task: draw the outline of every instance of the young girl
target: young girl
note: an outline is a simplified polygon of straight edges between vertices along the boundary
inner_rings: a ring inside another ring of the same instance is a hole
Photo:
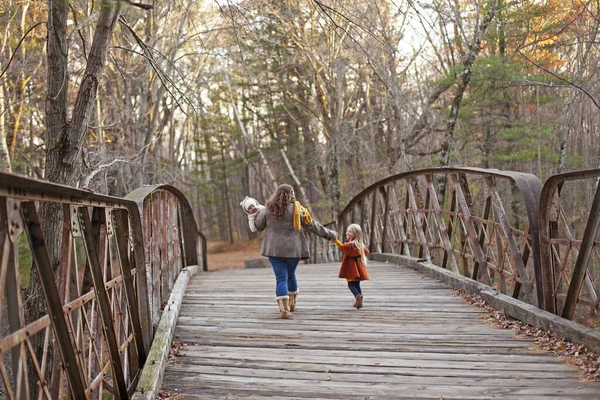
[[[358,309],[362,308],[363,302],[362,291],[360,285],[360,281],[365,280],[369,280],[369,276],[366,269],[367,261],[366,256],[369,252],[364,243],[362,229],[358,224],[352,224],[347,228],[346,235],[347,242],[343,244],[335,237],[334,241],[343,254],[342,263],[339,273],[339,278],[344,278],[347,280],[349,289],[355,297],[355,302],[353,306]]]

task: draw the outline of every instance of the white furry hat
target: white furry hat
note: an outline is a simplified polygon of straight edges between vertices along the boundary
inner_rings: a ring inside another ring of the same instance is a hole
[[[254,205],[257,209],[259,206],[259,202],[255,199],[251,197],[247,196],[240,203],[240,205],[244,211],[248,214],[249,214],[249,208]]]

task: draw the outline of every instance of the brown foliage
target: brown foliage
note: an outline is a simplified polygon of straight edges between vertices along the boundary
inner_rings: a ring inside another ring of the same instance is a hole
[[[214,271],[226,269],[241,269],[245,268],[244,263],[246,259],[261,257],[260,251],[262,240],[255,240],[251,241],[239,241],[232,244],[227,242],[212,242],[208,243],[208,271]]]

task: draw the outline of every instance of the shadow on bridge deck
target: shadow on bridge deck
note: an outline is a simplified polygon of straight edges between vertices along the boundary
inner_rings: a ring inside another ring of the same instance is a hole
[[[437,399],[502,398],[600,398],[598,386],[577,383],[578,373],[554,356],[533,351],[530,340],[515,337],[512,332],[494,328],[484,321],[485,313],[466,303],[440,282],[409,269],[372,261],[368,266],[372,280],[363,283],[364,308],[358,311],[352,307],[353,299],[344,280],[337,278],[338,264],[300,265],[298,272],[300,289],[297,310],[289,320],[279,320],[274,294],[274,279],[270,269],[233,270],[199,274],[193,277],[187,289],[173,341],[184,342],[179,356],[170,360],[164,376],[163,390],[173,395],[184,394],[185,399],[225,399],[306,398],[310,399],[433,398]]]

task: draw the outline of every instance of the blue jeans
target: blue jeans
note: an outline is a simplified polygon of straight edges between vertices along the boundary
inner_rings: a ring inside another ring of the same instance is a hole
[[[298,288],[295,272],[300,259],[298,258],[268,257],[271,264],[272,265],[276,280],[276,296],[287,296],[289,292],[296,292]]]
[[[360,281],[351,281],[349,282],[348,283],[348,287],[355,297],[359,294],[362,294],[362,291],[360,285]]]

